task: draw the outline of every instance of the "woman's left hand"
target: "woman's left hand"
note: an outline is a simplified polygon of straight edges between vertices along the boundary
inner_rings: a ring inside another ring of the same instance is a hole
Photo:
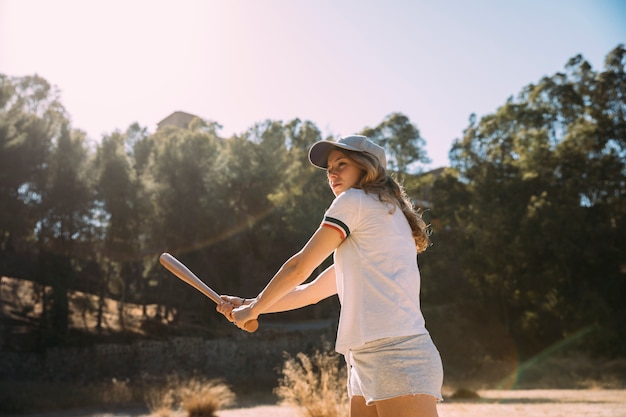
[[[220,295],[220,298],[224,301],[216,306],[216,310],[220,313],[224,315],[229,321],[235,323],[235,319],[231,316],[234,309],[243,305],[245,299],[236,296]]]

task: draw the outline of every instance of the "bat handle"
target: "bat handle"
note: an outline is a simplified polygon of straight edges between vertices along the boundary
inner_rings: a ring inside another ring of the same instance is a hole
[[[258,320],[254,319],[255,320],[251,320],[245,323],[243,327],[244,329],[245,330],[251,333],[255,332],[258,329],[259,325]]]

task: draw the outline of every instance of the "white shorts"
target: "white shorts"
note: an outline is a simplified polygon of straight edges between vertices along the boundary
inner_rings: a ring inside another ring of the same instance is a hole
[[[385,338],[369,342],[357,349],[351,349],[346,357],[348,368],[348,396],[364,396],[368,406],[377,401],[401,396],[423,394],[430,395],[442,402],[441,390],[443,382],[443,368],[440,355],[429,334],[413,335],[414,336]]]

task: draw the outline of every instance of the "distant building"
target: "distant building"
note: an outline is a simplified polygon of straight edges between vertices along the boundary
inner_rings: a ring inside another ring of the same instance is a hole
[[[189,123],[198,116],[188,113],[181,111],[176,111],[157,123],[157,130],[161,129],[166,126],[174,126],[185,129],[189,128]]]

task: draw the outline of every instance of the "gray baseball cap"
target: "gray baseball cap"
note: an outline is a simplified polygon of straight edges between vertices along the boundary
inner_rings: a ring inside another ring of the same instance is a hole
[[[369,140],[366,136],[358,135],[340,137],[336,141],[326,140],[317,142],[309,149],[309,161],[315,166],[322,169],[326,169],[328,155],[333,148],[337,148],[360,152],[364,152],[372,155],[378,159],[382,167],[386,169],[386,156],[383,148]]]

